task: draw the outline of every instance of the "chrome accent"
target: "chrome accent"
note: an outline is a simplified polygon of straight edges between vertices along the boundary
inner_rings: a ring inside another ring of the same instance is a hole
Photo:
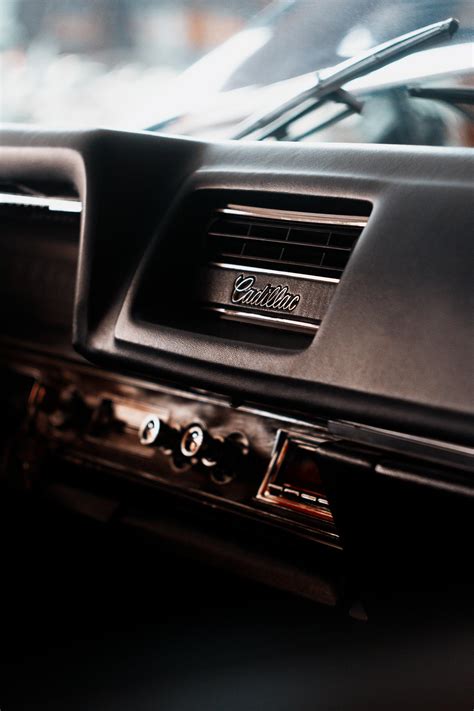
[[[465,457],[470,469],[474,460],[474,448],[443,440],[436,440],[397,431],[393,431],[343,420],[339,421],[329,420],[326,428],[322,427],[321,418],[310,419],[303,416],[287,415],[268,406],[262,406],[250,400],[235,407],[229,398],[203,389],[190,387],[185,390],[175,386],[158,383],[109,371],[103,372],[78,356],[45,350],[38,349],[39,344],[5,336],[0,339],[0,362],[18,372],[36,379],[41,378],[45,370],[57,372],[75,373],[96,378],[99,372],[105,380],[131,388],[141,388],[151,392],[201,402],[205,404],[226,407],[243,413],[255,415],[301,429],[311,430],[311,436],[325,441],[343,437],[363,443],[362,437],[369,433],[380,436],[378,446],[397,451],[403,446],[413,443],[419,450],[419,456],[426,459],[426,449],[421,451],[422,446],[431,448],[438,453],[444,452],[447,463],[453,464],[460,457]],[[112,398],[113,392],[104,390]],[[163,410],[164,417],[168,414]],[[148,408],[144,407],[145,414]]]
[[[340,280],[336,278],[323,277],[319,276],[305,274],[301,274],[297,272],[290,272],[286,271],[269,269],[251,266],[247,266],[243,264],[235,264],[223,262],[210,262],[209,266],[223,269],[234,270],[238,270],[248,272],[253,272],[294,278],[313,281],[326,282],[338,284]]]
[[[237,320],[241,322],[250,322],[257,321],[264,325],[275,326],[284,329],[294,331],[304,331],[312,333],[316,333],[320,325],[289,319],[243,311],[239,311],[223,307],[203,306],[204,309],[213,311],[219,314],[223,319],[230,320]]]
[[[257,501],[291,511],[307,515],[329,526],[334,526],[332,512],[325,505],[320,507],[294,500],[272,495],[268,490],[268,486],[278,473],[284,462],[290,441],[310,451],[316,451],[317,446],[329,440],[322,437],[310,437],[302,436],[282,430],[278,430],[275,440],[272,455],[264,477],[255,498]],[[337,543],[339,536],[335,530],[320,528],[319,533],[329,537]],[[283,493],[294,491],[287,487],[283,487]],[[320,498],[317,492],[315,492],[319,504]]]
[[[291,312],[296,309],[301,299],[301,295],[291,293],[287,285],[278,284],[275,286],[268,284],[262,289],[253,289],[257,277],[252,274],[243,273],[239,275],[234,282],[231,298],[232,303],[239,304],[280,311],[287,311]]]
[[[308,213],[296,211],[244,206],[230,204],[225,207],[216,210],[221,213],[241,217],[261,218],[282,220],[305,223],[329,224],[356,227],[365,227],[369,218],[365,216],[350,216],[322,213]]]
[[[351,441],[405,454],[429,461],[455,466],[472,471],[474,464],[474,448],[399,432],[346,421],[328,421],[328,432],[335,437],[343,437]]]
[[[311,495],[303,492],[299,495],[301,499],[309,501],[313,503],[317,503],[318,499],[318,497],[314,495]]]
[[[51,211],[56,212],[77,213],[81,213],[82,209],[82,203],[77,200],[62,198],[9,194],[11,193],[0,193],[0,204],[11,205],[17,205],[27,207],[34,207],[47,208]]]
[[[159,417],[155,415],[147,415],[145,419],[142,422],[139,429],[139,443],[145,446],[153,446],[160,435],[160,432],[162,428],[162,423]]]
[[[180,451],[183,456],[187,458],[194,458],[200,451],[204,444],[205,440],[206,434],[202,426],[198,423],[194,423],[185,428],[181,435],[180,444]]]
[[[320,424],[295,417],[274,413],[270,410],[265,410],[265,409],[244,404],[238,407],[239,411],[260,416],[264,418],[271,419],[291,425],[295,427],[303,428],[307,428],[314,432],[324,433],[325,431]]]

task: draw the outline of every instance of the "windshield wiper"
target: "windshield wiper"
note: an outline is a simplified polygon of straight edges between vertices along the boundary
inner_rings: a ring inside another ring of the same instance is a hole
[[[440,101],[456,106],[463,105],[474,106],[474,88],[468,87],[435,87],[409,86],[407,89],[409,96],[416,98]]]
[[[426,99],[443,101],[450,104],[461,104],[474,105],[474,88],[468,87],[433,87],[411,86],[408,90],[409,95],[413,97]]]
[[[342,88],[346,83],[370,73],[411,53],[421,47],[436,42],[445,37],[452,38],[459,26],[459,22],[454,17],[423,27],[379,45],[368,51],[315,74],[315,83],[271,111],[257,118],[251,118],[245,122],[234,136],[235,139],[242,139],[250,136],[256,140],[272,137],[280,137],[285,136],[290,124],[330,100],[346,103],[350,112],[361,110],[362,104],[354,97]],[[340,116],[348,114],[345,110]]]
[[[407,92],[409,96],[414,98],[431,100],[443,102],[449,105],[471,121],[474,121],[474,88],[466,87],[434,87],[412,86],[407,88]]]

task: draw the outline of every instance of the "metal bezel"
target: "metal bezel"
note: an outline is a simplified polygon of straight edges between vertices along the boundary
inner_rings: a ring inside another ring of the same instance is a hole
[[[369,218],[368,216],[331,214],[325,213],[315,213],[267,208],[228,204],[227,206],[218,210],[218,212],[238,217],[247,217],[290,221],[310,224],[311,223],[339,225],[355,227],[365,227]]]
[[[280,470],[285,458],[290,443],[293,443],[305,449],[309,449],[315,451],[319,445],[327,441],[325,438],[307,437],[291,434],[284,430],[279,429],[277,433],[271,459],[264,477],[257,494],[256,500],[267,504],[308,516],[331,526],[335,525],[331,511],[327,508],[311,506],[280,497],[274,496],[268,492],[268,486],[276,476]],[[338,536],[335,532],[333,535]]]

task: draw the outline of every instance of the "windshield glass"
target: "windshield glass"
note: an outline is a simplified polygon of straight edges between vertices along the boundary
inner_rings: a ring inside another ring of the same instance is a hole
[[[474,87],[474,55],[473,51],[474,1],[466,0],[254,0],[0,0],[0,119],[5,122],[26,122],[58,126],[103,125],[119,128],[153,128],[160,131],[215,138],[233,138],[244,121],[278,105],[312,84],[315,71],[335,65],[396,36],[453,16],[460,20],[460,28],[452,39],[446,39],[349,84],[361,108],[338,118],[342,107],[329,100],[277,137],[292,140],[325,140],[472,145],[472,106],[409,94],[409,87]]]
[[[269,28],[271,37],[250,57],[244,61],[224,85],[224,89],[238,88],[257,82],[262,86],[294,77],[310,71],[331,66],[393,38],[421,27],[453,16],[459,18],[461,26],[455,41],[460,42],[468,38],[473,39],[474,15],[474,5],[473,1],[433,0],[347,0],[316,1],[312,0],[286,0],[272,4],[268,11],[257,18],[254,24]]]

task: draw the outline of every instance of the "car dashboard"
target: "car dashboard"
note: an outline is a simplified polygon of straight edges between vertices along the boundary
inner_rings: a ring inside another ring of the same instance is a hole
[[[195,558],[368,620],[405,608],[418,613],[432,604],[469,597],[469,542],[472,538],[474,388],[472,297],[473,154],[470,149],[200,141],[163,135],[103,130],[52,133],[21,128],[3,131],[0,138],[0,295],[0,378],[3,386],[2,487],[100,522],[146,533]]]

